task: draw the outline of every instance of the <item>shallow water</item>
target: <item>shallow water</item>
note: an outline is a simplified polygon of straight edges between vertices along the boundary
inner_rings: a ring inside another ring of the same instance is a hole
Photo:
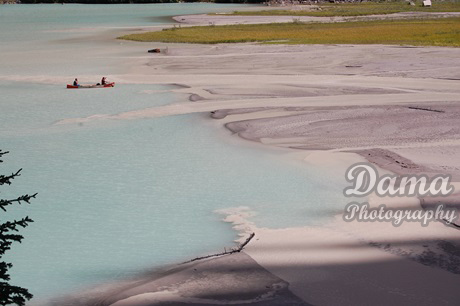
[[[142,27],[176,23],[171,17],[184,14],[192,14],[214,12],[229,12],[248,6],[228,4],[191,3],[180,3],[182,4],[88,5],[73,4],[59,5],[42,4],[36,5],[0,5],[0,23],[1,27],[0,36],[0,74],[8,74],[13,75],[20,74],[41,76],[46,75],[53,75],[112,74],[120,72],[120,57],[131,55],[132,49],[128,48],[124,51],[125,42],[112,39],[120,35],[121,30],[135,30]]]
[[[29,206],[14,207],[7,216],[12,219],[27,214],[36,221],[22,232],[26,237],[22,245],[14,245],[7,258],[15,264],[11,271],[13,283],[29,288],[37,301],[47,297],[77,290],[99,283],[121,279],[154,267],[221,250],[232,245],[237,235],[215,210],[244,206],[257,213],[251,220],[263,227],[285,227],[320,223],[334,209],[340,207],[341,191],[325,177],[306,166],[286,159],[283,151],[272,150],[231,138],[229,131],[215,128],[206,114],[199,114],[126,121],[111,120],[95,121],[83,124],[55,125],[61,119],[116,113],[162,105],[187,99],[184,95],[167,92],[175,86],[124,84],[108,89],[66,90],[64,84],[42,84],[26,82],[1,81],[0,118],[0,149],[11,151],[3,157],[2,174],[24,167],[23,174],[12,185],[2,189],[2,197],[38,192],[38,198]],[[42,80],[75,71],[98,71],[106,66],[95,61],[104,47],[113,46],[114,41],[76,44],[62,39],[81,36],[84,28],[91,28],[91,32],[105,31],[107,27],[139,26],[155,22],[164,23],[163,16],[223,10],[223,6],[206,4],[182,5],[125,5],[121,6],[47,5],[8,6],[0,9],[0,27],[11,31],[0,31],[0,38],[10,43],[1,46],[2,55],[0,76],[41,76]],[[50,57],[31,58],[32,51],[21,48],[34,44],[53,55],[72,50],[69,57],[82,52],[90,60],[56,67]],[[57,28],[61,30],[78,28],[78,31],[49,32]],[[15,52],[27,55],[25,60],[14,56]],[[238,6],[224,6],[230,11]],[[122,48],[112,52],[125,52]]]

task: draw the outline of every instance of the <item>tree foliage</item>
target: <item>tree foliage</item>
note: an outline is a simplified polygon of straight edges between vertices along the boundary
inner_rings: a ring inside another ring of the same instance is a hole
[[[26,216],[20,220],[9,221],[5,221],[0,218],[0,305],[10,305],[8,304],[25,305],[26,300],[30,300],[32,296],[27,289],[9,284],[10,278],[8,271],[12,266],[12,264],[1,260],[6,251],[11,250],[11,245],[15,242],[22,242],[23,236],[18,233],[20,228],[26,228],[33,220]],[[13,199],[0,199],[0,208],[3,212],[7,212],[7,209],[10,205],[26,203],[30,204],[30,200],[36,197],[36,193],[32,195],[26,194]],[[0,175],[0,186],[5,185],[11,185],[13,180],[20,175],[22,169],[8,175]],[[0,163],[2,163],[1,157],[9,152],[0,151]]]

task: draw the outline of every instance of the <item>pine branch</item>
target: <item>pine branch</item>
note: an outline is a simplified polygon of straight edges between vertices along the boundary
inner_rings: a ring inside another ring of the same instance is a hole
[[[25,302],[33,297],[27,289],[9,284],[10,278],[8,271],[12,266],[12,264],[2,261],[0,264],[0,305],[4,305],[15,304],[21,306],[25,305]],[[0,258],[10,249],[13,242],[17,242],[21,243],[24,237],[16,232],[20,231],[18,229],[27,227],[33,220],[28,217],[26,217],[20,220],[8,221],[2,223],[0,220]],[[31,195],[28,194],[20,196],[15,199],[0,199],[0,209],[6,212],[6,207],[13,204],[21,204],[24,202],[30,204],[30,200],[36,197],[37,193]],[[12,185],[12,180],[21,175],[22,168],[17,171],[17,172],[10,175],[0,175],[0,185]],[[10,152],[0,150],[0,163],[3,163],[2,156]]]
[[[0,238],[1,240],[4,235],[4,234],[9,232],[12,231],[18,231],[17,227],[21,227],[24,228],[28,226],[28,223],[32,223],[34,221],[27,216],[26,217],[20,220],[8,221],[2,224],[0,224]]]
[[[12,263],[0,262],[0,279],[7,281],[11,280],[9,274],[7,274],[8,270],[8,269],[12,267]]]
[[[21,243],[23,239],[23,236],[18,234],[9,234],[12,232],[18,232],[18,227],[26,228],[33,220],[28,217],[26,217],[16,222],[16,220],[12,222],[8,221],[0,225],[0,259],[4,255],[6,251],[10,250],[13,242],[17,242]]]
[[[34,193],[36,194],[30,195],[27,194],[14,199],[9,200],[5,199],[0,199],[0,209],[1,209],[6,212],[6,208],[4,207],[11,205],[15,203],[22,204],[22,202],[27,202],[25,203],[30,204],[30,201],[31,199],[36,197],[38,193]]]
[[[0,185],[6,184],[11,185],[11,181],[18,176],[20,176],[20,172],[22,171],[22,168],[15,173],[11,173],[13,174],[7,176],[3,175],[0,175]]]
[[[25,305],[26,300],[30,300],[33,296],[28,291],[28,290],[20,287],[14,286],[12,286],[5,282],[0,282],[0,305],[16,304],[17,305],[21,306]]]
[[[5,241],[0,244],[0,258],[2,258],[2,257],[6,252],[7,251],[11,249],[12,241]]]
[[[0,158],[4,155],[9,153],[9,151],[5,151],[5,152],[0,149]],[[0,160],[0,163],[4,162],[2,161],[4,160]]]

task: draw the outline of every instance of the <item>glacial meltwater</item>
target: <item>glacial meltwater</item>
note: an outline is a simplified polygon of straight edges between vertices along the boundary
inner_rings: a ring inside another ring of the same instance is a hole
[[[8,198],[27,193],[39,193],[30,205],[13,206],[7,213],[1,212],[0,221],[29,215],[35,222],[21,232],[25,237],[23,244],[14,244],[4,259],[15,264],[11,271],[12,283],[29,289],[34,295],[30,305],[50,297],[81,290],[93,285],[120,280],[157,267],[178,262],[233,246],[238,234],[214,211],[234,207],[245,206],[256,213],[251,220],[261,227],[287,227],[313,224],[341,205],[341,190],[319,173],[300,162],[288,162],[283,152],[237,139],[223,128],[216,128],[207,114],[197,114],[133,120],[98,120],[73,124],[55,124],[63,119],[94,117],[159,106],[188,99],[187,95],[171,92],[177,85],[117,84],[113,89],[67,90],[64,85],[73,81],[69,76],[98,76],[127,73],[129,68],[123,59],[134,49],[130,43],[115,40],[116,34],[127,28],[172,23],[168,16],[196,13],[232,11],[242,6],[236,5],[196,4],[158,4],[151,5],[0,5],[0,149],[11,152],[2,158],[1,173],[8,174],[23,167],[22,175],[9,186],[2,186],[0,198]]]

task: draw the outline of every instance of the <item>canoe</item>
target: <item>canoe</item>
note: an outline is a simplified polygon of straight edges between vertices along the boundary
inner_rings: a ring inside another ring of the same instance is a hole
[[[114,87],[115,83],[113,82],[102,85],[96,85],[98,84],[90,85],[82,85],[76,86],[69,84],[67,84],[67,88],[70,89],[87,88],[105,88]]]

